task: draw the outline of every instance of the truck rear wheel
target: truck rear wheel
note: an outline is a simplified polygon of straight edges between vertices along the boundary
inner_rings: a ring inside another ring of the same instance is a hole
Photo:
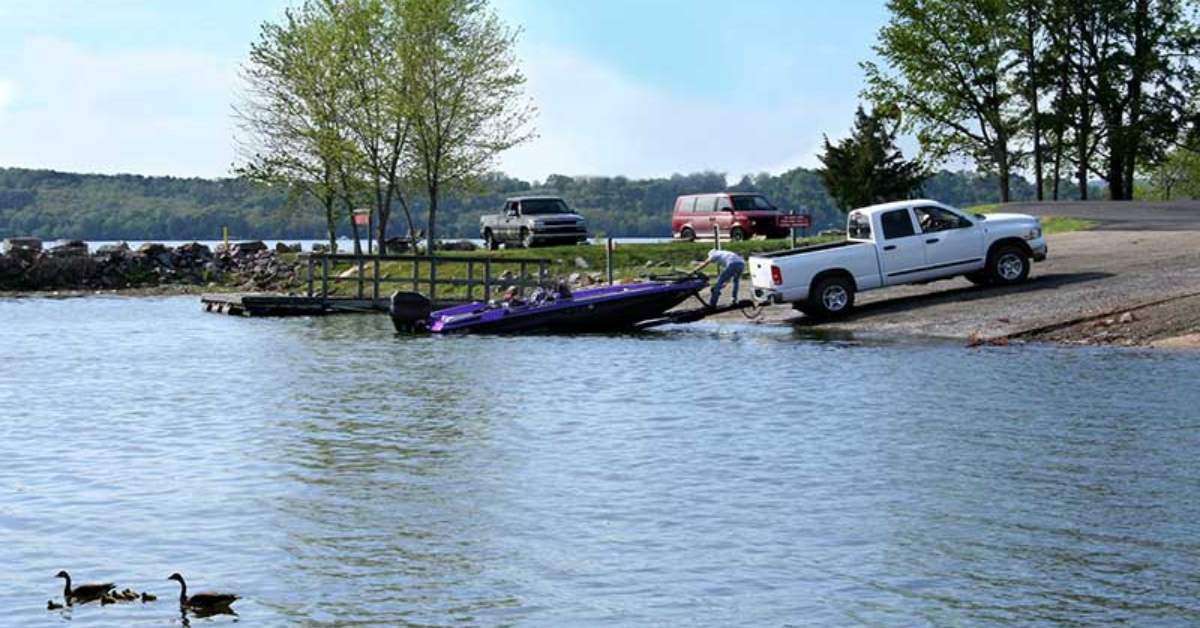
[[[998,285],[1011,285],[1019,283],[1027,279],[1030,271],[1030,259],[1022,249],[1014,245],[1003,245],[995,249],[988,258],[987,269],[987,276],[991,283]]]
[[[495,251],[493,250],[498,250],[499,246],[495,239],[492,231],[489,229],[484,232],[484,242],[486,250]]]
[[[853,281],[844,276],[836,275],[819,279],[814,285],[807,300],[800,309],[808,315],[817,318],[834,318],[848,313],[854,307],[855,287]]]

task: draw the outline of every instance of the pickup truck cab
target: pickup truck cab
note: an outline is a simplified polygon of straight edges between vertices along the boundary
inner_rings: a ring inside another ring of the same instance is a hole
[[[834,317],[853,308],[855,293],[894,285],[928,282],[962,275],[976,284],[1010,285],[1027,280],[1032,262],[1045,260],[1048,250],[1037,218],[1019,214],[974,215],[932,200],[911,200],[870,206],[848,212],[846,241],[750,257],[749,263],[754,299],[761,303],[792,303],[795,308],[815,317]]]
[[[561,198],[554,196],[525,196],[506,199],[501,213],[483,215],[480,219],[480,233],[488,250],[496,250],[501,243],[516,244],[529,248],[541,244],[575,244],[586,241],[588,236],[584,218],[573,212]]]

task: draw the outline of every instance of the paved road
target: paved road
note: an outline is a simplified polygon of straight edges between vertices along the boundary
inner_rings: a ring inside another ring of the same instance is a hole
[[[1077,202],[1029,202],[1011,203],[998,207],[997,211],[1032,214],[1038,216],[1060,216],[1093,220],[1099,223],[1096,228],[1102,230],[1200,230],[1200,201],[1144,202],[1081,201]]]
[[[903,286],[860,294],[856,313],[843,321],[817,325],[785,305],[766,308],[763,321],[792,324],[822,332],[848,332],[864,335],[923,335],[964,339],[974,333],[984,338],[1020,334],[1030,330],[1170,298],[1200,294],[1200,203],[1142,204],[1069,203],[1035,208],[1043,215],[1070,215],[1103,221],[1103,228],[1048,236],[1049,260],[1035,265],[1029,283],[1007,288],[978,288],[960,277],[919,286]],[[1005,209],[1031,213],[1031,204]],[[735,320],[741,316],[733,313],[727,320]]]

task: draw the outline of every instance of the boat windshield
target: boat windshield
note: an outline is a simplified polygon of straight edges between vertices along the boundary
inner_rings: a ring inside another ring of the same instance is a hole
[[[569,213],[569,209],[565,203],[560,199],[527,199],[520,202],[523,215],[535,215],[560,214]]]

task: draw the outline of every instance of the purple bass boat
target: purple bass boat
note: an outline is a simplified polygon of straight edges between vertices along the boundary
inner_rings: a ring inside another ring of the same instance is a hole
[[[462,333],[571,333],[616,331],[636,329],[641,322],[662,317],[666,311],[678,305],[707,285],[707,279],[701,275],[687,275],[666,280],[655,280],[582,290],[573,293],[537,290],[527,300],[517,299],[489,303],[475,302],[430,312],[428,299],[413,293],[398,292],[392,296],[390,314],[398,332]]]

